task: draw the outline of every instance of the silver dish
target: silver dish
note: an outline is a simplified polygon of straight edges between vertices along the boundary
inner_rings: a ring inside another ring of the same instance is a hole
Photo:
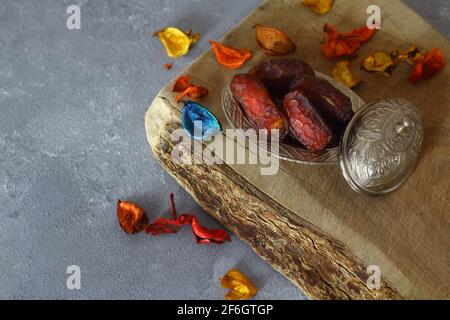
[[[280,141],[279,152],[275,153],[268,150],[271,154],[285,160],[303,164],[339,164],[344,178],[352,189],[365,195],[381,195],[394,191],[404,183],[413,171],[421,150],[423,139],[423,131],[421,117],[416,107],[410,102],[399,98],[382,100],[367,104],[355,93],[326,75],[316,72],[317,77],[327,80],[344,94],[350,98],[355,114],[347,126],[338,147],[317,152],[308,150],[299,146]],[[223,91],[222,98],[223,110],[228,120],[233,128],[246,130],[252,128],[240,105],[234,98],[228,85]]]

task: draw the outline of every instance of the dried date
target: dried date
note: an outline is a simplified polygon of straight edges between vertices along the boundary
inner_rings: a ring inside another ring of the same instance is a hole
[[[301,60],[293,59],[274,59],[261,62],[250,73],[254,75],[261,80],[271,93],[281,91],[284,95],[287,91],[290,84],[298,75],[308,75],[314,77],[315,75],[313,69],[308,64]]]
[[[333,125],[333,127],[348,122],[353,114],[351,100],[326,80],[306,75],[303,75],[296,78],[290,85],[290,91],[298,90],[302,90],[306,96],[326,119],[328,123]]]
[[[267,129],[269,132],[274,129],[278,129],[280,133],[280,137],[282,138],[288,133],[288,122],[283,114],[274,103],[269,94],[266,88],[259,79],[252,75],[245,74],[241,74],[235,76],[231,83],[230,88],[234,97],[241,105],[247,117],[256,129]]]
[[[286,95],[284,98],[284,107],[290,123],[290,129],[293,136],[309,150],[318,151],[324,150],[333,138],[332,132],[315,108],[301,90],[294,90]]]

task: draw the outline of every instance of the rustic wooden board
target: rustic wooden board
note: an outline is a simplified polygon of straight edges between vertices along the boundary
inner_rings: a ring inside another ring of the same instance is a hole
[[[146,115],[146,130],[154,155],[203,208],[249,244],[258,254],[302,289],[310,298],[450,298],[450,138],[450,67],[445,69],[433,79],[414,87],[406,80],[410,70],[407,66],[401,66],[390,80],[372,75],[363,75],[365,83],[355,90],[366,102],[393,97],[402,97],[416,104],[423,118],[425,141],[418,165],[412,176],[402,188],[389,195],[373,198],[354,193],[345,182],[337,166],[305,166],[282,161],[277,176],[261,176],[257,165],[177,165],[172,162],[170,155],[172,149],[171,132],[180,126],[180,105],[176,104],[171,90],[173,83],[169,83],[155,99]],[[320,17],[302,6],[298,0],[267,0],[224,38],[223,42],[236,47],[251,48],[255,54],[251,65],[267,58],[257,49],[252,29],[255,23],[268,24],[284,30],[297,42],[298,48],[294,56],[307,61],[316,70],[329,75],[335,63],[323,60],[320,43],[322,26],[326,21],[345,31],[365,23],[368,4],[378,4],[382,9],[382,30],[359,51],[359,56],[353,60],[353,69],[357,74],[362,58],[374,50],[399,48],[404,49],[413,43],[427,49],[439,46],[448,60],[450,56],[450,43],[415,13],[399,1],[379,0],[359,0],[337,1],[331,13]],[[185,71],[194,78],[195,83],[202,84],[210,89],[210,95],[203,101],[218,118],[225,129],[231,128],[222,111],[221,102],[222,89],[236,72],[224,69],[217,65],[211,51],[207,51]],[[381,290],[368,290],[366,283],[368,265],[380,265],[383,280]]]

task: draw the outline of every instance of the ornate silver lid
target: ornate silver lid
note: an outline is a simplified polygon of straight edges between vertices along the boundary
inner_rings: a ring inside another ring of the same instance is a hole
[[[366,105],[357,112],[349,124],[341,141],[339,153],[339,161],[344,177],[352,188],[356,191],[371,195],[385,194],[394,190],[401,186],[413,171],[422,146],[423,132],[421,118],[415,106],[411,103],[402,99],[388,99]]]

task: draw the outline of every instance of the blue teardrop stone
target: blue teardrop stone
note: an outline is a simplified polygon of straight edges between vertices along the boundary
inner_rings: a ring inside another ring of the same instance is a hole
[[[203,106],[195,102],[191,101],[187,101],[184,106],[182,110],[182,128],[189,134],[192,139],[201,140],[207,137],[209,137],[218,133],[222,130],[219,122],[215,116],[207,109]]]

